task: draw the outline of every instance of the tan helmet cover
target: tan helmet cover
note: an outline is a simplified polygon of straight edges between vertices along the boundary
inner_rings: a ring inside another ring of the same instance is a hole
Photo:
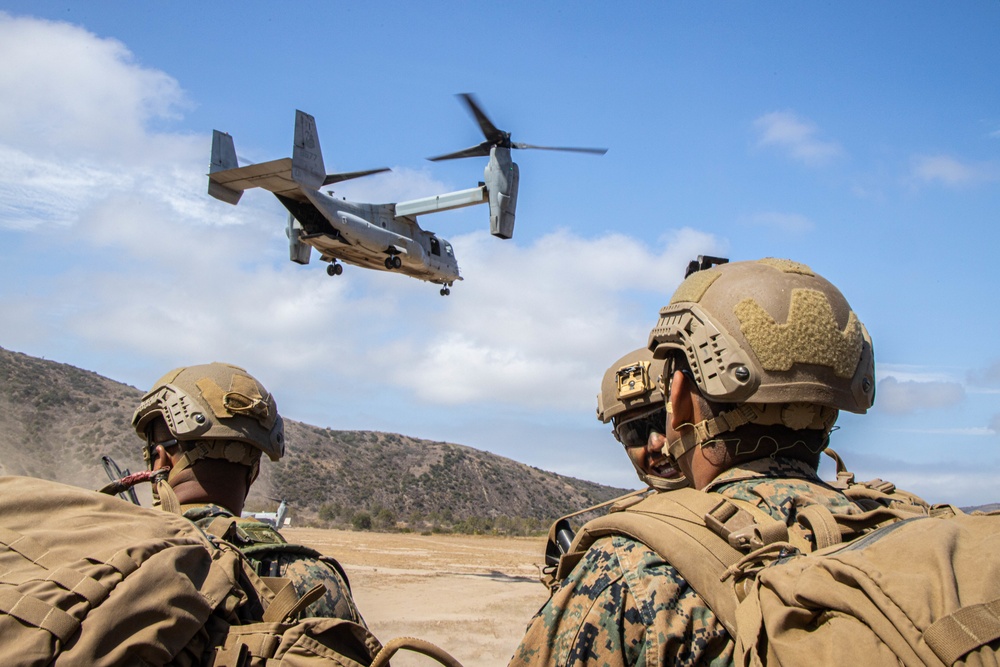
[[[677,289],[668,305],[661,309],[659,321],[649,336],[649,348],[657,359],[665,359],[672,351],[683,353],[702,396],[713,402],[742,404],[805,403],[864,414],[873,403],[875,389],[873,348],[867,331],[837,288],[803,264],[781,259],[768,258],[757,261],[728,263],[690,274]]]
[[[597,418],[607,424],[614,417],[626,411],[654,406],[663,406],[664,397],[658,386],[657,380],[663,366],[662,361],[654,360],[652,351],[645,348],[640,348],[622,357],[610,366],[603,376],[600,393],[597,397]]]
[[[132,425],[138,435],[145,440],[147,426],[157,416],[162,417],[171,433],[178,440],[225,440],[242,442],[264,453],[274,462],[284,455],[284,440],[283,421],[277,411],[275,400],[260,383],[243,369],[232,365],[216,362],[209,364],[177,368],[164,375],[142,399],[132,418]],[[223,458],[235,458],[230,454]]]

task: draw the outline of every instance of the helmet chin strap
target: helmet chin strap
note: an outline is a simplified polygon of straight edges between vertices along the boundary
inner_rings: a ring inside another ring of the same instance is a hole
[[[255,480],[259,472],[260,452],[241,442],[229,440],[214,441],[210,440],[204,440],[198,442],[193,448],[184,452],[170,471],[167,481],[173,480],[180,471],[192,467],[195,462],[202,459],[218,459],[247,466],[251,469],[250,483]]]
[[[793,402],[781,404],[765,404],[745,403],[732,410],[723,412],[717,416],[695,424],[682,424],[678,429],[680,437],[668,443],[667,448],[672,457],[676,460],[695,447],[699,446],[725,433],[733,431],[741,426],[751,423],[768,426],[773,425],[783,425],[794,430],[811,429],[830,432],[840,412],[834,408],[813,404]]]
[[[153,506],[180,514],[180,504],[171,484],[180,472],[191,467],[198,461],[204,459],[216,459],[244,465],[248,468],[248,476],[246,486],[247,493],[259,474],[260,452],[238,441],[228,440],[202,440],[189,450],[184,452],[166,474],[158,475],[153,481]],[[148,447],[144,452],[148,469],[152,467],[153,459]]]
[[[759,413],[753,404],[743,404],[734,410],[723,412],[717,416],[694,424],[688,423],[682,424],[679,428],[680,437],[667,443],[668,450],[673,459],[677,460],[692,449],[724,433],[729,432],[752,421]]]
[[[691,486],[690,482],[684,475],[674,478],[667,478],[645,474],[641,476],[644,482],[657,491],[670,491]]]

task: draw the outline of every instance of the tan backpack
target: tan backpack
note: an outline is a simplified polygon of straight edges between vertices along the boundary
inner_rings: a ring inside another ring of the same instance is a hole
[[[322,591],[299,597],[286,579],[259,577],[238,549],[221,540],[211,538],[182,516],[139,507],[103,494],[44,480],[10,476],[0,477],[0,651],[4,665],[73,665],[101,667],[115,665],[218,665],[226,667],[324,665],[343,667],[383,664],[401,646],[429,654],[452,667],[461,665],[438,648],[416,640],[391,642],[385,648],[362,626],[340,619],[292,619]]]
[[[929,507],[908,494],[898,494],[883,481],[861,486],[842,479],[868,511],[853,515],[834,514],[820,504],[800,508],[799,523],[790,527],[750,504],[691,489],[664,492],[625,502],[582,527],[556,569],[555,580],[562,581],[596,539],[617,533],[639,540],[669,561],[704,599],[736,641],[736,665],[955,665],[1000,665],[1000,516],[967,516],[951,506]],[[817,550],[805,537],[804,526],[815,536]]]

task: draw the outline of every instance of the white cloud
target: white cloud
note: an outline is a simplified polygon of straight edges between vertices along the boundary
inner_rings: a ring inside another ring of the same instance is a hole
[[[948,382],[932,381],[922,382],[909,380],[901,381],[892,376],[888,376],[878,382],[876,397],[876,406],[879,411],[895,414],[904,414],[931,409],[949,407],[959,403],[966,397],[962,385],[956,382]]]
[[[748,223],[756,226],[769,228],[785,234],[803,234],[812,231],[815,227],[813,221],[802,215],[770,211],[753,214],[748,219]]]
[[[994,163],[974,163],[962,161],[954,157],[946,155],[926,155],[913,158],[911,172],[914,178],[925,183],[939,183],[952,187],[975,184],[1000,180],[1000,168]]]
[[[970,437],[991,436],[995,434],[990,427],[953,427],[951,428],[911,428],[885,429],[889,432],[918,434],[942,436],[957,436]]]
[[[71,225],[89,208],[128,191],[141,201],[162,201],[190,216],[197,212],[197,195],[204,191],[203,172],[209,140],[197,137],[153,133],[147,128],[153,119],[174,118],[185,101],[178,83],[165,73],[140,67],[125,46],[115,40],[98,38],[80,27],[30,18],[14,18],[0,11],[0,61],[9,65],[0,71],[0,144],[0,228],[29,229],[43,224],[49,229]]]
[[[416,361],[399,367],[393,377],[429,402],[452,404],[489,400],[520,404],[589,409],[605,363],[619,350],[625,351],[624,340],[643,340],[657,317],[655,306],[636,319],[636,291],[652,290],[662,295],[656,307],[663,305],[681,277],[681,270],[688,259],[718,247],[710,235],[683,229],[653,253],[636,239],[618,234],[587,240],[562,229],[542,237],[527,247],[497,240],[482,231],[455,239],[456,254],[465,269],[466,280],[455,288],[440,328],[447,334],[427,340],[419,352],[407,343],[404,355]],[[654,276],[648,283],[636,283],[636,276]]]
[[[11,148],[29,151],[33,155],[59,156],[85,154],[96,160],[110,156],[127,163],[144,162],[152,153],[162,158],[170,141],[148,133],[148,123],[155,119],[173,119],[187,103],[178,83],[164,72],[142,67],[125,46],[116,40],[99,38],[79,26],[25,17],[16,17],[0,12],[0,87],[0,97],[6,101],[0,108],[0,141]]]
[[[75,335],[85,346],[117,350],[121,355],[163,359],[163,365],[218,360],[247,363],[264,376],[315,373],[348,401],[369,392],[400,391],[430,405],[506,404],[529,408],[590,411],[604,364],[617,353],[642,341],[679,278],[685,259],[714,249],[712,237],[685,229],[655,254],[622,234],[586,240],[565,231],[554,232],[525,247],[492,238],[484,231],[455,238],[456,255],[466,268],[466,280],[455,285],[452,296],[442,300],[433,286],[400,276],[347,267],[346,275],[333,280],[317,267],[300,267],[287,261],[282,241],[256,232],[253,225],[207,226],[178,218],[175,209],[115,197],[95,207],[84,221],[68,230],[59,245],[66,253],[85,253],[92,260],[33,287],[34,298],[48,307],[24,312],[17,324],[22,334],[29,318],[40,335]],[[655,305],[646,307],[635,294],[645,286],[632,284],[635,276],[660,274]],[[0,306],[10,307],[15,296],[0,297]]]
[[[876,471],[880,478],[890,480],[900,488],[915,493],[931,503],[948,503],[966,507],[1000,501],[996,480],[997,470],[987,467],[978,469],[968,466],[958,469],[950,459],[946,470],[940,465],[934,466],[932,470],[902,470],[880,469]]]
[[[774,147],[783,151],[791,158],[810,166],[818,166],[826,164],[844,154],[842,147],[836,142],[822,140],[817,137],[818,129],[814,124],[790,111],[780,111],[766,114],[757,118],[753,123],[759,134],[757,145],[761,147]]]

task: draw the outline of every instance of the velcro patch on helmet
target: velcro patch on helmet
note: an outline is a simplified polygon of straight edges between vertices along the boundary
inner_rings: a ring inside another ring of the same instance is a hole
[[[697,271],[693,273],[684,280],[674,293],[670,301],[670,305],[681,302],[699,302],[709,288],[717,279],[721,277],[722,273],[714,268],[702,271]]]
[[[201,392],[202,396],[212,409],[216,417],[220,419],[231,418],[235,416],[245,416],[255,419],[267,428],[273,426],[275,416],[270,409],[267,399],[261,394],[255,381],[248,376],[236,374],[232,376],[230,391],[226,392],[211,378],[201,378],[196,384]]]
[[[851,378],[857,369],[863,345],[862,327],[854,312],[850,312],[846,327],[842,332],[838,327],[831,304],[822,292],[810,289],[793,289],[787,322],[779,325],[755,299],[745,299],[734,306],[734,312],[740,322],[741,331],[764,369],[770,371],[788,371],[797,363],[823,365],[831,368],[838,377]]]
[[[776,258],[765,258],[758,261],[761,264],[767,265],[786,273],[794,273],[812,277],[816,275],[807,265],[786,259]]]
[[[206,377],[198,380],[196,384],[206,402],[211,408],[216,418],[222,419],[234,416],[227,408],[225,404],[225,394],[221,387],[212,379]]]
[[[229,413],[247,416],[255,419],[267,428],[272,427],[276,416],[270,409],[268,398],[261,394],[256,383],[252,378],[242,375],[233,375],[230,390],[224,397],[224,404]]]

